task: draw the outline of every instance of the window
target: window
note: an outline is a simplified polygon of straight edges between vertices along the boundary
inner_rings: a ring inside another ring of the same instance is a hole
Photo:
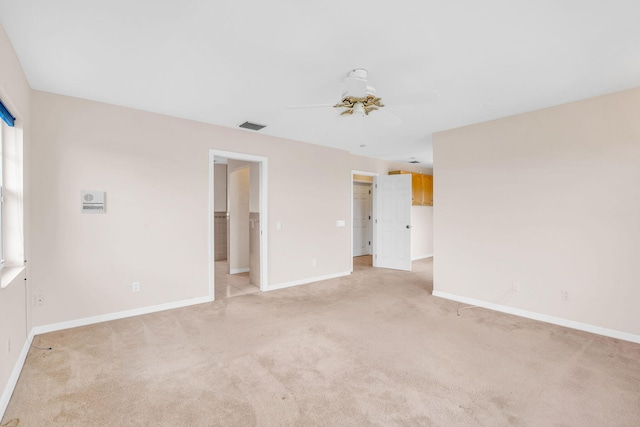
[[[4,268],[4,235],[3,231],[4,227],[4,184],[2,178],[4,171],[3,164],[4,166],[4,151],[3,149],[5,140],[7,139],[7,135],[9,131],[8,127],[3,120],[0,124],[3,127],[0,130],[0,270]]]
[[[0,270],[4,267],[15,267],[24,265],[24,238],[22,210],[22,126],[15,126],[16,118],[10,113],[5,104],[0,101],[0,240]]]
[[[3,231],[4,225],[4,199],[3,172],[3,165],[4,161],[3,150],[4,143],[7,138],[6,136],[8,133],[8,127],[4,121],[0,122],[1,126],[0,133],[0,271],[4,266],[4,235]]]

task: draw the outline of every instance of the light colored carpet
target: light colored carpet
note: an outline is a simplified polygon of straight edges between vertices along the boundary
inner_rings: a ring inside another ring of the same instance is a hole
[[[2,424],[19,422],[19,426],[366,426],[370,425],[497,426],[635,426],[640,424],[640,345],[625,342],[481,309],[466,310],[457,315],[458,304],[431,296],[432,260],[415,261],[413,273],[368,268],[366,257],[359,259],[353,276],[265,293],[250,294],[186,308],[51,333],[36,338],[36,345],[54,346],[54,351],[31,350]]]

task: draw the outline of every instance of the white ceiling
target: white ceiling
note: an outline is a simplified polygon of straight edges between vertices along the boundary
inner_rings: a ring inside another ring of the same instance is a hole
[[[345,149],[361,155],[406,162],[414,157],[428,166],[432,164],[431,133],[438,131],[640,86],[640,0],[467,0],[449,1],[393,0],[327,0],[310,2],[301,0],[107,0],[0,0],[0,20],[9,36],[33,88],[232,127],[248,120],[268,125],[260,133]],[[368,117],[340,116],[336,108],[288,109],[284,107],[305,104],[333,104],[340,101],[347,72],[359,66],[368,70],[370,83],[387,106],[383,109],[403,119],[400,125],[390,125],[372,113]],[[394,96],[401,101],[435,89],[441,96],[437,101],[426,105],[392,106]]]

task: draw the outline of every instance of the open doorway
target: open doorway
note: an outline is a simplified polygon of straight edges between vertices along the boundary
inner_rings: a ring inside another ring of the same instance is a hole
[[[356,171],[352,171],[352,272],[354,265],[365,266],[372,266],[373,262],[373,247],[374,243],[373,226],[373,186],[375,173]]]
[[[266,289],[267,254],[266,249],[266,223],[266,174],[267,170],[266,158],[238,153],[210,150],[210,216],[210,296],[212,300],[247,294]]]
[[[358,257],[372,254],[372,241],[373,237],[372,216],[372,183],[368,182],[353,181],[353,187],[353,256]]]
[[[352,272],[355,265],[371,265],[375,267],[411,271],[411,220],[412,186],[411,175],[393,174],[380,176],[376,173],[357,171],[352,171]],[[369,224],[363,224],[365,217],[362,213],[368,203],[371,203],[371,215],[366,217]],[[365,243],[371,242],[369,254],[362,255],[363,250],[366,251]],[[368,234],[367,227],[370,223],[373,233]],[[367,200],[369,187],[371,191],[371,201]],[[368,188],[366,184],[371,184]]]

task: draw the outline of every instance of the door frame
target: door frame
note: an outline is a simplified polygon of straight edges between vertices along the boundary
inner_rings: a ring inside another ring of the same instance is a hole
[[[350,237],[351,271],[352,273],[354,271],[353,264],[353,259],[354,255],[353,248],[353,241],[354,237],[353,232],[353,222],[354,208],[353,204],[354,188],[354,175],[358,175],[375,177],[380,174],[376,172],[361,171],[357,170],[352,170],[350,186],[351,190],[351,220]],[[375,233],[372,233],[372,255],[374,258],[376,254],[375,251],[376,246],[374,241],[375,237]],[[375,204],[372,203],[372,217],[375,218],[377,217],[377,212]],[[375,190],[375,185],[372,184],[372,197]]]
[[[260,290],[265,292],[268,288],[268,209],[268,158],[266,157],[242,153],[225,151],[213,149],[209,149],[208,158],[209,184],[208,229],[209,243],[208,241],[209,263],[209,300],[215,301],[215,265],[214,204],[215,175],[214,170],[214,159],[216,156],[236,160],[255,162],[259,164],[259,189],[260,201],[259,205],[260,213],[260,246],[259,250],[260,262]]]

